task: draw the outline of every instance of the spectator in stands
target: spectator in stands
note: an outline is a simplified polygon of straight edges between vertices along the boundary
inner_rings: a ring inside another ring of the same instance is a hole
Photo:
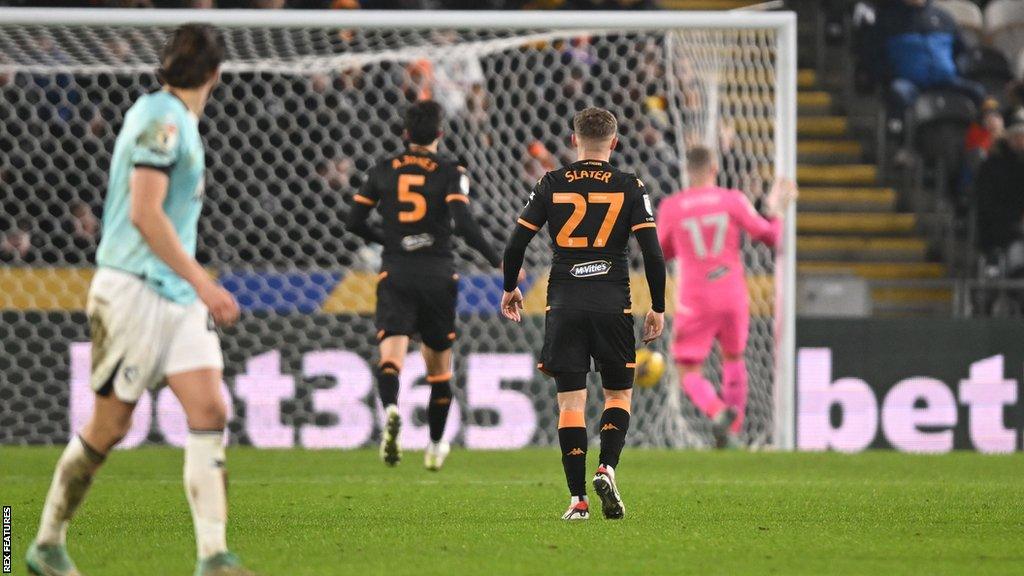
[[[1004,138],[996,142],[989,157],[981,164],[975,183],[978,214],[978,244],[981,251],[990,256],[1001,252],[1006,254],[1008,271],[1012,275],[1024,271],[1024,116],[1018,115],[1007,129]]]
[[[1003,135],[1005,126],[999,102],[993,98],[989,98],[982,104],[979,119],[969,126],[965,139],[965,150],[969,157],[974,156],[984,160],[993,144],[997,140]]]
[[[965,138],[964,149],[965,153],[963,168],[960,173],[958,190],[960,198],[966,198],[973,182],[979,166],[986,159],[993,144],[1003,136],[1005,129],[1005,125],[999,102],[989,97],[983,104],[978,119],[969,126]]]
[[[100,222],[89,205],[84,202],[79,201],[72,204],[71,209],[71,233],[76,245],[94,247],[99,240],[100,232]]]
[[[888,112],[890,120],[890,132],[902,135],[904,113],[915,101],[922,90],[941,88],[950,89],[967,95],[979,106],[986,95],[982,85],[959,76],[954,57],[965,47],[960,30],[954,19],[945,11],[935,6],[933,0],[890,0],[879,8],[875,23],[862,47],[862,63],[868,66],[876,78],[888,79]]]
[[[42,260],[49,264],[64,263],[74,265],[94,263],[96,249],[100,236],[101,225],[99,220],[88,203],[81,201],[74,201],[70,207],[69,218],[58,228],[54,231],[61,235],[47,236],[46,249],[42,253]]]
[[[549,171],[557,169],[558,165],[558,161],[553,153],[540,140],[534,140],[527,148],[527,156],[524,162],[524,172],[526,180],[530,182],[535,182],[545,175]]]
[[[9,263],[31,263],[35,261],[35,252],[33,249],[31,232],[32,228],[31,222],[20,220],[13,229],[7,232],[0,237],[0,262]]]
[[[329,188],[335,191],[341,191],[346,190],[350,187],[350,183],[352,171],[352,162],[350,158],[343,156],[338,156],[317,166],[317,170],[319,174],[326,182]]]

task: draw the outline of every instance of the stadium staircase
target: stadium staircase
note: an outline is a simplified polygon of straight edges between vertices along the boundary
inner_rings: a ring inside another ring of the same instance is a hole
[[[800,71],[798,82],[798,180],[801,191],[798,222],[798,272],[802,279],[815,275],[856,275],[868,281],[876,315],[915,315],[950,309],[950,289],[934,281],[948,277],[946,265],[927,260],[927,242],[919,233],[914,213],[897,210],[897,191],[882,184],[876,164],[866,164],[861,142],[853,137],[847,116],[835,114],[834,94],[823,87],[813,69]]]
[[[801,191],[798,222],[798,275],[803,279],[819,276],[853,276],[863,278],[868,284],[872,298],[874,314],[880,316],[926,315],[950,310],[952,296],[946,280],[949,275],[946,264],[929,261],[927,241],[920,231],[914,213],[900,210],[897,191],[884,182],[877,165],[864,161],[869,155],[863,144],[862,131],[853,129],[851,119],[839,112],[846,107],[839,100],[845,92],[830,77],[828,82],[822,81],[813,69],[800,70],[798,81],[798,181]],[[685,10],[732,10],[756,4],[762,0],[660,0],[661,8]],[[800,62],[814,62],[814,29],[818,24],[808,17],[814,12],[798,1],[800,18]]]

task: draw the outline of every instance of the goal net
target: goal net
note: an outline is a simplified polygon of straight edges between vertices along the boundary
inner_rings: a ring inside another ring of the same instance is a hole
[[[0,12],[0,188],[0,348],[0,443],[63,443],[89,413],[89,343],[84,308],[112,148],[125,113],[138,97],[160,87],[153,73],[165,36],[176,23],[201,18],[224,27],[229,56],[201,123],[208,165],[198,258],[237,296],[244,310],[240,325],[224,332],[225,390],[232,408],[231,441],[265,447],[355,447],[372,444],[379,435],[371,367],[377,362],[373,315],[379,251],[346,231],[343,223],[353,194],[374,161],[402,149],[401,110],[412,101],[429,97],[442,102],[448,117],[442,148],[468,168],[474,208],[490,241],[502,246],[533,184],[545,172],[573,160],[569,139],[573,112],[590,105],[612,109],[620,121],[621,143],[612,160],[619,168],[639,173],[656,203],[686,182],[681,160],[687,147],[702,142],[720,151],[723,184],[743,189],[756,204],[777,172],[793,175],[794,21],[788,14],[723,14],[331,13],[88,11],[8,10]],[[497,315],[501,276],[462,244],[454,388],[458,399],[446,434],[473,449],[556,444],[555,384],[534,369],[542,340],[546,266],[550,259],[546,232],[531,245],[527,258],[526,317],[520,326]],[[750,401],[743,436],[749,444],[785,446],[791,391],[791,266],[781,265],[769,249],[745,245],[753,317],[748,354]],[[704,446],[710,441],[709,425],[682,394],[671,369],[656,387],[636,390],[630,443],[645,446]],[[184,418],[167,390],[143,398],[127,445],[182,442]],[[401,407],[408,421],[403,440],[410,449],[426,445],[424,364],[414,352],[402,372]],[[634,253],[634,311],[644,313],[650,305],[638,255]],[[599,421],[600,393],[593,393],[588,421]],[[707,374],[717,383],[719,373],[709,364]],[[654,347],[667,353],[667,337]]]

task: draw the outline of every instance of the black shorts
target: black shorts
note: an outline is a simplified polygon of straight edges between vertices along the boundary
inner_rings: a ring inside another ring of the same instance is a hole
[[[382,272],[377,287],[376,323],[378,330],[378,341],[390,336],[402,335],[412,337],[418,335],[423,344],[431,349],[439,351],[450,349],[455,339],[455,321],[458,286],[458,275],[427,275],[398,272]]]
[[[546,315],[544,343],[539,368],[546,373],[553,375],[590,372],[592,367],[601,372],[603,387],[611,389],[628,389],[632,387],[635,364],[635,336],[633,318],[630,313],[600,313],[560,308],[548,310]],[[582,389],[575,385],[573,389]]]

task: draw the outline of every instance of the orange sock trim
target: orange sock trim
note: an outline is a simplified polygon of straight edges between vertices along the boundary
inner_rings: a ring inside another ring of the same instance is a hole
[[[385,365],[389,364],[394,367],[395,373],[400,373],[402,366],[401,362],[395,359],[386,358],[382,358],[378,365],[382,370],[386,370]]]
[[[447,381],[451,380],[452,376],[452,372],[448,372],[443,374],[432,376],[428,375],[425,380],[429,383],[438,383]]]
[[[571,410],[560,411],[559,418],[558,428],[585,428],[585,420],[583,411]]]
[[[630,402],[631,401],[617,398],[609,398],[605,400],[605,410],[612,408],[619,408],[626,411],[628,414],[630,411]]]

